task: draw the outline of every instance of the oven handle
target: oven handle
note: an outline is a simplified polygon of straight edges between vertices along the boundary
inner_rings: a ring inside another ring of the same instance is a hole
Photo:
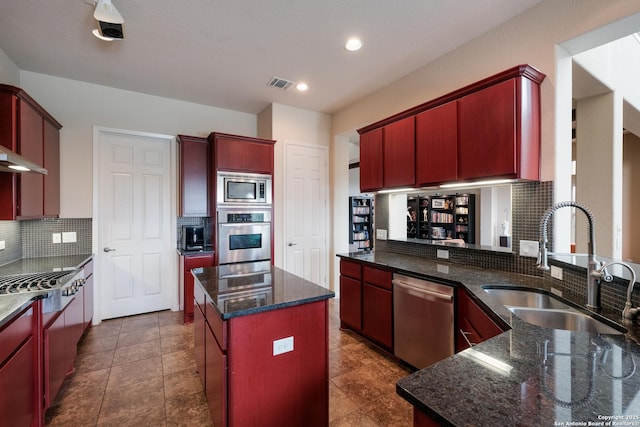
[[[231,274],[225,275],[221,275],[220,278],[223,279],[237,277],[244,277],[262,274],[271,273],[271,270],[263,270],[261,271],[254,271],[246,273]]]

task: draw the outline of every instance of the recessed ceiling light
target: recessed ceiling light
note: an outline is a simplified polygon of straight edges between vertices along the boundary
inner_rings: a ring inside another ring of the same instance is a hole
[[[296,85],[296,88],[300,91],[307,91],[309,87],[308,86],[306,83],[301,82]]]
[[[348,51],[355,51],[359,50],[362,46],[362,42],[357,38],[351,38],[346,42],[345,47]]]

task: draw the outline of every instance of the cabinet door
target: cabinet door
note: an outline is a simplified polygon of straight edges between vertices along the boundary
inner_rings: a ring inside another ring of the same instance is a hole
[[[217,344],[216,340],[211,330],[205,326],[206,364],[205,392],[214,427],[226,425],[227,389],[227,357]]]
[[[415,183],[415,117],[411,116],[388,125],[384,127],[383,160],[384,169],[383,176],[384,188],[390,188],[408,186],[413,186]]]
[[[260,143],[246,142],[246,165],[245,169],[250,172],[265,174],[273,174],[273,145]]]
[[[416,115],[416,184],[421,185],[437,184],[457,180],[457,145],[458,141],[457,128],[457,102],[453,101]]]
[[[362,329],[362,286],[360,281],[344,276],[340,276],[340,319],[342,325],[353,329],[359,331]]]
[[[92,273],[85,281],[83,288],[83,304],[84,308],[83,313],[83,328],[85,329],[90,326],[92,321],[94,309],[94,277]]]
[[[70,304],[65,308],[65,327],[67,331],[67,352],[69,363],[68,369],[69,367],[70,369],[77,354],[77,345],[84,331],[84,287],[81,287]]]
[[[383,188],[383,137],[384,133],[383,128],[379,128],[360,135],[360,188],[362,192],[373,191]]]
[[[0,397],[0,418],[4,426],[29,426],[38,425],[36,404],[41,402],[37,397],[40,393],[36,393],[36,372],[34,360],[36,356],[36,345],[34,336],[30,336],[26,342],[19,347],[17,351],[4,363],[0,365],[0,390],[2,390],[2,397]]]
[[[458,352],[468,347],[467,339],[471,344],[476,344],[488,339],[501,333],[505,330],[492,320],[488,314],[477,304],[472,299],[463,288],[458,288],[456,296],[457,298],[457,322],[458,330],[456,347]],[[462,335],[466,335],[466,341]]]
[[[393,321],[392,314],[393,308],[392,295],[391,291],[373,286],[367,283],[363,283],[362,290],[362,311],[363,324],[362,333],[390,350],[393,346]]]
[[[19,128],[20,132],[19,141],[19,153],[26,158],[42,167],[44,154],[43,147],[43,119],[33,108],[26,103],[21,101],[19,104]],[[44,193],[44,182],[43,175],[32,173],[22,173],[19,177],[20,186],[18,204],[18,216],[25,218],[33,218],[42,217],[43,213]]]
[[[206,385],[205,380],[205,331],[207,328],[204,315],[197,305],[194,311],[194,355],[197,372],[204,389]]]
[[[460,179],[468,179],[498,177],[513,177],[517,176],[516,142],[516,79],[511,79],[463,97],[459,100],[458,119],[459,140],[458,151],[458,175]]]
[[[199,138],[180,135],[178,139],[180,154],[180,210],[179,215],[186,217],[191,216],[204,217],[209,216],[209,142],[204,138]]]
[[[65,326],[65,312],[63,311],[49,326],[44,329],[44,381],[45,403],[45,409],[50,407],[69,369],[67,352],[66,348],[67,344]]]
[[[216,164],[218,170],[240,171],[244,171],[246,164],[246,152],[245,141],[236,140],[228,138],[216,138],[215,141]]]
[[[43,120],[44,130],[44,166],[47,170],[48,174],[44,176],[44,198],[43,215],[49,217],[58,217],[60,213],[60,145],[59,130],[47,120]]]
[[[191,272],[192,269],[200,267],[213,266],[213,254],[212,254],[192,255],[186,255],[183,257],[184,267],[183,266],[184,273],[183,278],[184,294],[183,298],[184,304],[184,311],[183,318],[184,324],[193,321],[194,311],[194,278]]]

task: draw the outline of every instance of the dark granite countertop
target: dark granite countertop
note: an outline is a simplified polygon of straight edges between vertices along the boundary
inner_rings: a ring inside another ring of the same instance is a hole
[[[482,289],[482,285],[510,285],[550,290],[551,284],[542,278],[492,270],[467,267],[463,265],[385,252],[344,254],[339,256],[387,267],[403,272],[463,286],[494,315],[512,328],[508,331],[398,381],[396,389],[399,395],[443,425],[464,426],[537,426],[599,425],[594,423],[613,421],[612,425],[640,426],[640,372],[636,372],[636,364],[640,363],[640,326],[626,325],[628,333],[611,335],[542,328],[522,321]],[[620,310],[599,313],[620,324]],[[583,297],[569,295],[565,292],[563,297],[584,307]]]
[[[201,286],[210,301],[220,314],[221,318],[225,320],[235,317],[249,315],[328,299],[335,296],[334,292],[274,266],[270,266],[270,277],[263,281],[256,283],[254,275],[233,277],[233,289],[228,282],[219,278],[219,272],[218,267],[205,267],[192,270],[197,285]]]
[[[56,271],[72,271],[77,269],[89,260],[94,255],[90,254],[84,254],[80,255],[76,255],[22,259],[0,266],[0,277],[21,274],[29,274],[44,273]],[[13,316],[31,303],[34,299],[46,294],[48,291],[36,292],[5,295],[0,295],[0,326],[10,320]]]

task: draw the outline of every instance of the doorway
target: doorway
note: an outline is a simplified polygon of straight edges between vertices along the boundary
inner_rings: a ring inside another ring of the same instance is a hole
[[[175,201],[175,150],[172,136],[101,128],[94,128],[94,188],[93,229],[97,279],[96,306],[99,320],[169,309],[177,309],[178,301],[175,244],[176,236]]]

